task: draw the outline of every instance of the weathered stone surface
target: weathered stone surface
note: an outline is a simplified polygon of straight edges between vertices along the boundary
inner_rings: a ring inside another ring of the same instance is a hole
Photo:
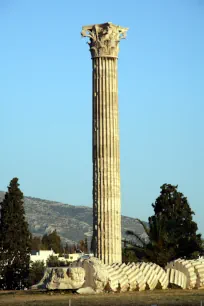
[[[73,268],[65,267],[56,267],[54,268],[47,268],[44,275],[43,279],[37,284],[33,286],[32,285],[32,289],[47,289],[51,290],[60,289],[77,289],[82,287],[84,283],[85,279],[85,271],[83,268],[79,267],[71,267]]]
[[[122,261],[121,230],[120,177],[119,131],[118,110],[118,89],[117,60],[120,40],[126,36],[127,28],[123,28],[109,22],[107,23],[82,27],[82,36],[90,38],[89,44],[93,62],[92,78],[93,84],[92,102],[93,116],[92,124],[93,154],[92,158],[93,162],[93,239],[95,247],[95,256],[101,260],[106,264],[110,264]]]
[[[120,40],[126,37],[126,32],[127,34],[128,29],[117,25],[112,24],[111,22],[107,22],[107,23],[87,26],[83,26],[81,34],[84,37],[88,37],[91,39],[88,43],[90,47],[90,51],[92,56],[92,58],[101,57],[106,57],[117,58],[118,56],[119,48],[119,44]]]
[[[96,290],[95,292],[91,287],[84,287],[86,288],[81,288],[76,291],[78,294],[90,294],[88,295],[92,294],[96,294]]]
[[[90,287],[97,292],[102,292],[108,281],[108,272],[106,267],[99,259],[92,257],[92,258],[84,260],[80,260],[76,263],[72,265],[75,266],[83,268],[85,272],[85,281],[83,285],[83,287]]]
[[[80,259],[68,268],[47,268],[44,276],[40,283],[34,286],[33,289],[77,289],[81,288],[85,289],[78,292],[82,294],[106,292],[110,291],[115,292],[121,292],[138,290],[141,291],[148,288],[151,290],[158,288],[167,289],[170,284],[174,284],[184,289],[203,288],[204,286],[204,259],[192,260],[187,260],[179,259],[167,264],[166,269],[164,269],[153,263],[148,263],[144,262],[140,263],[122,264],[117,263],[110,265],[104,264],[98,259],[93,257],[89,259]]]
[[[196,284],[195,287],[198,288],[204,288],[204,259],[200,259],[200,260],[196,262],[194,261],[193,260],[192,264],[195,270],[195,272],[197,276]]]
[[[177,285],[184,289],[187,289],[200,288],[203,286],[204,282],[203,283],[204,277],[204,261],[202,258],[195,260],[190,260],[178,259],[167,264],[166,268],[167,272],[169,275],[169,282]]]
[[[183,259],[178,259],[167,264],[166,269],[169,269],[169,277],[170,283],[177,285],[184,289],[190,289],[194,288],[196,281],[196,276],[191,264],[190,261],[182,260]]]

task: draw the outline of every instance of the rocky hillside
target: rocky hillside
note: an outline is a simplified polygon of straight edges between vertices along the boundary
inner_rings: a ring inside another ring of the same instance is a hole
[[[49,233],[55,229],[56,229],[62,240],[69,243],[77,242],[81,239],[84,239],[85,234],[89,238],[89,242],[92,235],[92,210],[90,207],[80,206],[75,206],[67,204],[35,198],[29,197],[24,198],[25,209],[27,220],[29,224],[31,232],[35,235],[41,236],[46,233]],[[128,229],[134,230],[137,234],[146,236],[142,227],[135,219],[128,217],[122,216],[122,234],[124,239],[127,228]],[[0,192],[0,202],[4,197],[4,192]]]

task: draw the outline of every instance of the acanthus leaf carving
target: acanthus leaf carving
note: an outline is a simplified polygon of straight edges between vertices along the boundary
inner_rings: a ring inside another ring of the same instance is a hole
[[[124,28],[113,24],[109,22],[107,23],[101,24],[88,26],[84,26],[82,29],[81,35],[84,37],[89,37],[90,39],[88,43],[90,47],[90,51],[92,56],[92,58],[99,57],[110,57],[117,58],[118,56],[119,48],[119,44],[120,40],[125,38],[128,28]]]

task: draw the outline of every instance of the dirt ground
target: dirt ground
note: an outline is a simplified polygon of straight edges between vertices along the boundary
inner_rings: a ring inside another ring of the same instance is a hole
[[[169,289],[167,290],[159,290],[138,292],[116,293],[115,294],[111,293],[92,295],[82,295],[60,292],[62,293],[56,292],[49,293],[43,292],[21,291],[0,291],[0,305],[9,306],[120,306],[118,305],[127,306],[143,306],[147,305],[162,306],[174,305],[185,306],[204,306],[204,290],[178,290]]]

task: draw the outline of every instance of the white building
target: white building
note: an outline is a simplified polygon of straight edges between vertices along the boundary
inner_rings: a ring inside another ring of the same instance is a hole
[[[65,256],[65,253],[63,257],[59,257],[59,254],[57,254],[52,250],[40,250],[38,251],[32,251],[30,258],[31,262],[42,261],[43,261],[46,266],[46,264],[47,259],[51,256],[55,256],[60,261],[70,263],[76,261],[80,258],[84,258],[85,259],[89,258],[93,256],[93,254],[84,254],[83,252],[79,253],[74,253],[66,255]]]
[[[66,259],[68,262],[72,262],[77,261],[80,257],[81,259],[82,254],[80,253],[70,253],[72,254],[68,254]]]
[[[94,256],[94,254],[90,253],[91,254],[86,254],[82,252],[80,253],[76,253],[68,254],[66,258],[66,259],[68,262],[72,262],[76,261],[80,258],[83,259],[87,259]]]
[[[39,261],[43,261],[44,263],[45,265],[46,263],[46,262],[50,255],[51,256],[58,256],[58,254],[57,254],[52,250],[40,250],[38,251],[33,251],[30,256],[30,260],[33,262]]]

